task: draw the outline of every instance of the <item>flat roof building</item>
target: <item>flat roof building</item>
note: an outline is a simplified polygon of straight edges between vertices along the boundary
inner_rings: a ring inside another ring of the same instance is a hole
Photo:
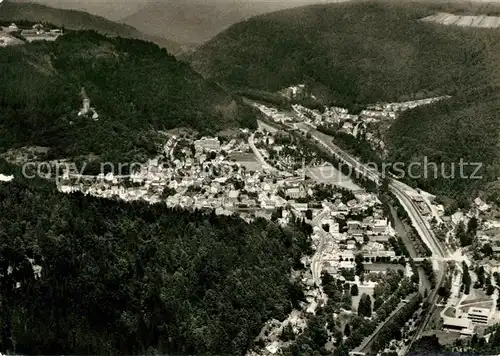
[[[446,317],[446,315],[443,319],[443,329],[446,330],[459,332],[464,335],[473,335],[474,333],[474,326],[471,320],[464,318]]]

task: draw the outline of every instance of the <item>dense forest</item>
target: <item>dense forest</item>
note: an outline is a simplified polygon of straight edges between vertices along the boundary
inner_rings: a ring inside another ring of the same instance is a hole
[[[254,125],[251,109],[242,105],[213,83],[206,81],[185,63],[178,61],[164,50],[153,44],[137,40],[119,38],[111,39],[90,31],[68,33],[54,42],[42,42],[0,49],[0,81],[2,88],[0,92],[0,151],[18,146],[35,145],[50,147],[52,157],[73,157],[92,153],[110,161],[117,159],[124,160],[155,153],[157,149],[153,139],[158,130],[180,127],[192,127],[204,133],[210,133],[231,126]],[[99,122],[76,114],[82,106],[80,93],[83,86],[99,116]]]
[[[294,228],[283,228],[261,219],[249,224],[237,217],[224,217],[168,209],[164,206],[97,199],[85,196],[59,194],[48,183],[18,179],[20,172],[15,172],[16,179],[9,183],[0,183],[0,323],[1,327],[0,350],[24,354],[179,354],[243,355],[252,345],[265,321],[273,318],[282,319],[303,299],[301,287],[290,279],[291,268],[299,268],[302,254],[311,252],[310,239]],[[41,275],[35,279],[32,265],[41,266]],[[0,163],[0,173],[9,174],[10,168]]]
[[[436,178],[418,178],[411,181],[432,192],[460,200],[481,193],[489,182],[495,182],[500,172],[498,161],[500,77],[500,30],[446,26],[418,21],[423,17],[442,11],[463,14],[499,13],[500,7],[492,5],[412,2],[361,2],[315,5],[260,16],[235,25],[201,47],[192,57],[193,66],[209,78],[238,91],[250,90],[274,92],[290,85],[305,83],[315,92],[315,88],[328,89],[329,93],[323,102],[352,109],[377,102],[402,101],[440,95],[451,95],[454,99],[405,113],[395,124],[386,140],[390,153],[390,161],[408,163],[422,160],[425,155],[430,161],[450,167],[452,163],[459,164],[461,157],[466,162],[482,162],[484,180]],[[500,182],[488,185],[488,193],[500,202]]]
[[[433,25],[418,20],[436,11],[453,10],[453,4],[438,6],[424,3],[361,2],[316,5],[282,11],[252,18],[233,26],[198,49],[192,58],[193,66],[209,77],[230,87],[274,91],[300,83],[310,84],[314,93],[314,85],[328,88],[334,101],[345,106],[354,102],[367,104],[379,101],[404,100],[414,96],[425,96],[443,94],[455,95],[474,88],[500,83],[495,65],[500,51],[498,40],[500,31]]]
[[[409,185],[417,185],[422,189],[458,200],[460,207],[464,206],[466,200],[477,195],[487,187],[489,197],[500,203],[500,186],[495,182],[500,175],[500,157],[498,149],[500,121],[500,97],[483,93],[474,98],[456,97],[441,103],[415,109],[404,113],[392,126],[389,133],[389,161],[396,162],[419,162],[421,167],[413,169],[413,177],[403,177]],[[461,172],[461,161],[465,164]]]

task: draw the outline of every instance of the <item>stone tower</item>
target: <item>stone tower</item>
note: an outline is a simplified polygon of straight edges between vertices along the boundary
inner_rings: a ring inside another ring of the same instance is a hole
[[[81,111],[81,114],[85,115],[85,114],[89,113],[90,109],[90,100],[87,95],[85,90],[86,89],[82,87],[81,94],[83,101],[83,107]]]

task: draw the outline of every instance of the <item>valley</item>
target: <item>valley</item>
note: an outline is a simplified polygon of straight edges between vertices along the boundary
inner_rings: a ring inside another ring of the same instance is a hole
[[[8,354],[174,354],[264,356],[354,356],[359,355],[404,356],[410,353],[473,352],[484,354],[500,354],[500,110],[500,32],[492,21],[500,12],[495,4],[416,1],[331,1],[311,5],[309,1],[277,2],[174,1],[129,3],[113,15],[112,2],[72,5],[61,0],[43,0],[64,9],[7,0],[0,3],[0,308],[0,352]]]

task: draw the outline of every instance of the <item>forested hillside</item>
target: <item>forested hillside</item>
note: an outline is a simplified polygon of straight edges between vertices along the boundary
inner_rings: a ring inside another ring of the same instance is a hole
[[[221,217],[168,209],[163,205],[150,206],[145,203],[126,203],[58,193],[48,183],[20,180],[18,171],[14,182],[0,184],[0,324],[2,328],[0,339],[0,352],[10,351],[16,354],[153,354],[241,355],[252,345],[264,322],[271,318],[283,319],[303,296],[300,287],[289,280],[291,268],[300,266],[299,258],[310,251],[310,240],[300,232],[260,220],[250,225],[237,217]],[[41,277],[35,278],[32,266],[41,266]],[[0,173],[10,173],[0,161]]]
[[[191,69],[189,65],[178,61],[154,44],[136,40],[118,38],[114,39],[108,38],[91,31],[69,33],[52,43],[46,42],[34,43],[16,47],[0,48],[0,81],[2,88],[0,92],[0,150],[5,150],[15,146],[36,145],[52,147],[51,156],[70,157],[92,153],[108,160],[133,158],[138,155],[155,154],[156,148],[151,137],[158,130],[180,127],[191,127],[205,133],[212,132],[231,126],[243,125],[244,120],[252,124],[252,114],[216,85],[205,80]],[[80,93],[83,86],[91,100],[91,104],[100,116],[98,121],[76,115],[83,104]]]
[[[389,161],[394,162],[421,162],[420,168],[413,169],[413,176],[421,178],[404,177],[405,181],[410,184],[440,195],[453,198],[462,206],[478,195],[486,194],[488,198],[500,202],[500,186],[497,180],[500,175],[500,149],[499,145],[500,113],[500,98],[495,94],[479,93],[473,98],[457,97],[445,102],[409,111],[403,114],[391,128],[388,139],[390,146]],[[465,164],[461,174],[460,162]],[[427,173],[423,170],[427,161]],[[479,164],[481,169],[475,171]]]
[[[208,77],[230,87],[247,88],[275,91],[289,85],[305,82],[319,83],[330,89],[332,99],[345,106],[353,102],[365,103],[403,99],[415,94],[456,94],[469,90],[471,86],[483,86],[494,78],[499,79],[495,65],[500,49],[498,43],[499,31],[453,28],[420,22],[420,18],[434,11],[434,7],[423,4],[372,2],[356,2],[340,4],[317,5],[282,11],[253,18],[235,25],[201,47],[192,57],[193,66]],[[481,52],[486,49],[491,52],[481,57]]]
[[[180,44],[172,40],[158,36],[149,35],[142,33],[134,27],[124,24],[114,22],[99,16],[80,11],[60,9],[30,2],[22,2],[10,0],[5,0],[0,5],[0,21],[13,21],[18,22],[24,20],[34,22],[47,22],[67,29],[78,30],[94,30],[102,34],[109,36],[119,36],[129,38],[140,39],[156,43],[160,46],[165,48],[172,54],[176,54],[180,52],[181,48]]]
[[[353,108],[380,101],[388,102],[451,94],[453,100],[406,113],[394,126],[387,140],[391,152],[390,159],[409,163],[427,156],[432,162],[444,163],[449,167],[454,162],[458,165],[461,158],[469,162],[481,162],[488,173],[484,175],[487,179],[476,181],[452,179],[415,179],[415,183],[438,194],[467,197],[484,189],[486,183],[496,179],[500,122],[498,114],[500,87],[500,31],[496,29],[477,29],[438,25],[419,21],[423,17],[439,11],[477,14],[498,12],[500,7],[464,4],[411,2],[387,2],[379,1],[310,6],[257,17],[235,25],[200,48],[192,57],[193,66],[207,77],[236,90],[263,90],[273,92],[290,85],[303,82],[329,91],[324,103]]]

